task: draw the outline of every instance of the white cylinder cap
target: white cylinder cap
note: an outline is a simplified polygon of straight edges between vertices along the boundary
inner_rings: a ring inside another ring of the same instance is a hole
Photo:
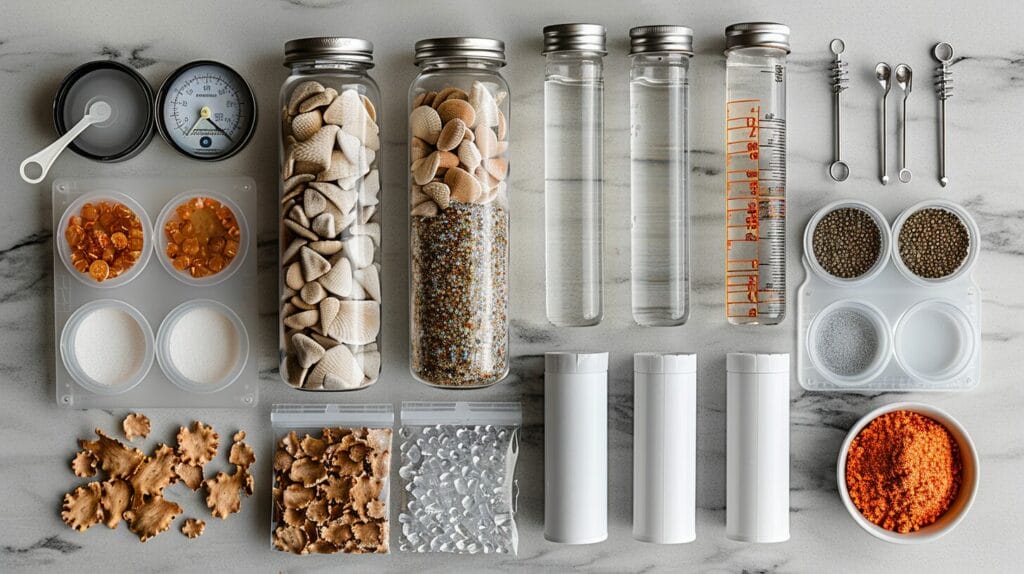
[[[643,352],[634,354],[634,372],[649,374],[687,374],[696,372],[696,354],[676,353],[657,353]]]
[[[789,371],[790,357],[788,353],[772,354],[746,353],[727,353],[727,371],[735,373],[784,373]]]
[[[605,373],[608,369],[608,352],[589,353],[567,352],[547,352],[545,356],[545,372],[556,374],[588,374]]]

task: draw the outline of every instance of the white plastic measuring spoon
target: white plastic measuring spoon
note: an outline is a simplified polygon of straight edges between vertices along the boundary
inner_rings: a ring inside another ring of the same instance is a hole
[[[102,100],[97,100],[90,104],[81,120],[61,137],[39,152],[24,160],[20,166],[20,174],[24,181],[33,184],[41,182],[46,176],[53,163],[66,147],[86,129],[93,125],[107,121],[111,117],[112,109],[110,104]],[[30,177],[26,170],[32,164],[39,165],[40,171],[39,177]]]

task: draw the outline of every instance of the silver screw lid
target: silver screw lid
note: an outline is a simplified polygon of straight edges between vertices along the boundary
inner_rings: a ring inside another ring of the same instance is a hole
[[[544,43],[544,54],[561,51],[581,51],[596,52],[602,55],[607,54],[606,47],[606,29],[603,25],[572,23],[568,24],[551,25],[543,27]]]
[[[631,46],[630,55],[635,54],[657,52],[675,52],[689,55],[693,55],[693,31],[690,27],[671,25],[654,25],[650,26],[633,27],[629,32]]]
[[[414,62],[417,66],[425,60],[436,58],[461,58],[485,60],[495,62],[502,66],[506,65],[505,52],[505,45],[503,41],[485,38],[465,37],[442,37],[419,40],[415,45],[415,51]]]
[[[345,62],[363,64],[373,67],[373,44],[368,41],[355,38],[333,37],[312,37],[292,40],[285,43],[285,66],[290,66],[300,62],[327,61]]]
[[[783,24],[768,22],[750,22],[746,23],[739,23],[728,26],[725,31],[726,41],[726,52],[739,48],[754,47],[776,48],[784,50],[787,54],[791,52],[789,42],[790,28]]]

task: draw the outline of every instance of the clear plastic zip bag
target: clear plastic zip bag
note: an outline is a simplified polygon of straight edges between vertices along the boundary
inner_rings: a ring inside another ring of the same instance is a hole
[[[399,471],[402,487],[399,546],[402,552],[441,552],[461,554],[516,554],[518,549],[516,514],[518,489],[515,476],[522,413],[520,403],[420,402],[404,402],[401,410],[400,447],[401,459]]]
[[[278,404],[271,411],[274,446],[271,528],[272,548],[293,554],[389,553],[389,477],[394,412],[391,404],[340,405]]]

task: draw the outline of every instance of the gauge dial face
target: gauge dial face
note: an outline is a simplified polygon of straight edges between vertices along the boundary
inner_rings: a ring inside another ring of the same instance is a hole
[[[215,161],[230,157],[245,147],[252,136],[256,123],[256,108],[254,94],[243,78],[228,66],[213,61],[200,61],[187,64],[177,70],[163,83],[157,98],[160,132],[166,141],[184,155],[197,159]]]

